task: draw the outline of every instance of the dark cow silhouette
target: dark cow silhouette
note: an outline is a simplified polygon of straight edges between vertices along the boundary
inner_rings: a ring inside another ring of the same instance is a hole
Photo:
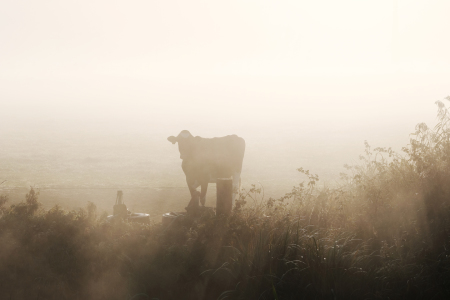
[[[167,139],[174,144],[178,141],[178,146],[182,163],[182,168],[186,176],[186,180],[191,196],[191,201],[188,206],[198,206],[198,197],[203,206],[205,203],[205,198],[209,182],[214,182],[218,178],[226,178],[233,177],[233,189],[239,188],[240,182],[240,177],[245,149],[245,143],[244,139],[235,135],[231,135],[223,137],[210,138],[194,137],[188,130],[183,130],[177,137],[171,136]],[[198,186],[201,186],[201,194],[196,190]]]

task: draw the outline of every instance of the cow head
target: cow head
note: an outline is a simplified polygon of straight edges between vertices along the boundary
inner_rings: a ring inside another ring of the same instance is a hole
[[[178,141],[178,146],[180,154],[180,159],[185,159],[191,157],[192,151],[193,136],[191,135],[189,131],[183,129],[177,137],[173,136],[168,137],[168,141],[169,141],[173,144],[177,143]]]

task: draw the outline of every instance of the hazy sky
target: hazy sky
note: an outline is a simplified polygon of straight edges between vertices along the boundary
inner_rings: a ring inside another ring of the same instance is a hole
[[[177,148],[165,140],[186,128],[194,135],[208,137],[238,134],[246,139],[246,154],[243,172],[244,184],[262,182],[267,189],[282,186],[285,191],[301,179],[295,168],[306,167],[327,180],[335,180],[345,163],[352,164],[362,152],[364,139],[373,146],[392,147],[397,150],[409,143],[409,136],[418,122],[434,123],[436,113],[434,102],[450,95],[450,0],[294,0],[290,1],[242,0],[118,1],[2,0],[0,7],[0,157],[11,172],[2,171],[9,184],[68,184],[64,178],[86,185],[108,185],[110,175],[114,173],[118,184],[132,182],[138,185],[170,185],[183,180]],[[100,159],[115,157],[116,162],[104,170],[99,167],[76,163],[91,157]],[[72,176],[66,165],[81,171]],[[43,158],[41,165],[25,162]],[[163,176],[168,182],[160,183]]]
[[[421,118],[427,120],[436,113],[433,102],[450,94],[450,0],[396,0],[240,1],[183,0],[177,1],[32,1],[0,1],[0,115],[2,119],[53,120],[65,119],[82,120],[109,118],[131,123],[137,120],[164,119],[182,126],[190,119],[201,128],[203,120],[249,119],[258,120],[304,118],[322,122],[326,120],[338,121],[342,119],[354,121],[405,118],[414,123]]]

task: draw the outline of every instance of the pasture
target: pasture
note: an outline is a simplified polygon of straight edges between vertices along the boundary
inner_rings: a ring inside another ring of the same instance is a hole
[[[77,209],[85,206],[89,200],[100,210],[111,214],[117,190],[123,190],[125,202],[131,211],[148,213],[155,217],[163,212],[184,210],[190,197],[182,170],[177,147],[166,140],[168,136],[179,133],[179,128],[173,125],[158,131],[152,131],[150,125],[128,128],[90,123],[82,125],[72,124],[60,128],[44,124],[27,125],[19,124],[2,129],[3,136],[0,151],[0,179],[7,181],[0,186],[0,192],[7,195],[11,203],[20,203],[31,186],[40,191],[40,200],[46,210],[57,204],[67,210]],[[390,123],[380,124],[378,132],[370,132],[370,127],[352,128],[346,125],[298,130],[300,122],[287,122],[281,131],[269,125],[258,124],[259,131],[250,124],[247,128],[210,128],[194,134],[210,137],[236,133],[246,139],[246,147],[242,175],[242,187],[249,189],[252,184],[262,187],[266,198],[281,196],[306,178],[295,170],[301,166],[320,176],[319,186],[334,186],[338,182],[340,173],[345,171],[344,164],[351,164],[357,160],[364,147],[364,140],[374,141],[379,146],[390,146],[399,150],[408,140],[408,134],[414,127],[398,126],[394,132]],[[215,206],[215,184],[210,184],[207,195],[207,206]],[[401,132],[406,136],[399,139]]]
[[[195,217],[188,215],[179,217],[170,225],[164,228],[159,222],[162,212],[183,210],[188,194],[179,165],[163,159],[148,160],[142,146],[116,152],[98,146],[97,150],[107,155],[97,157],[90,147],[89,157],[70,156],[71,152],[47,153],[37,146],[24,160],[24,153],[11,152],[10,156],[23,168],[10,168],[10,177],[17,182],[38,178],[41,190],[31,188],[23,199],[25,188],[3,186],[6,196],[0,198],[0,223],[3,254],[0,258],[0,283],[7,287],[0,291],[0,297],[12,299],[27,299],[31,297],[50,299],[289,299],[359,299],[363,298],[416,299],[447,299],[450,294],[449,279],[449,200],[449,114],[443,103],[439,101],[438,124],[433,130],[421,123],[401,155],[389,148],[371,147],[367,142],[357,164],[346,166],[339,185],[319,184],[319,177],[302,167],[295,171],[302,181],[281,196],[272,197],[280,186],[266,192],[263,184],[244,185],[245,193],[241,194],[231,215],[216,217],[210,209]],[[130,223],[119,219],[113,222],[106,221],[104,211],[110,211],[118,188],[123,189],[125,202],[132,211],[150,213],[153,221],[148,224]],[[281,183],[285,178],[276,178],[276,170],[258,175]],[[26,178],[14,173],[38,165]],[[206,205],[214,202],[214,189],[210,188]],[[168,168],[164,171],[147,167],[165,164]],[[169,152],[161,147],[161,156]],[[117,159],[125,155],[129,161]],[[255,166],[249,163],[247,171]]]

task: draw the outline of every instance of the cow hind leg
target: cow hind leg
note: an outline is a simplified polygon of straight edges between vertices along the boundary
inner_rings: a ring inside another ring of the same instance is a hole
[[[206,196],[208,185],[208,180],[204,181],[206,182],[202,182],[201,186],[200,203],[203,205],[201,206],[205,206],[206,200]]]

